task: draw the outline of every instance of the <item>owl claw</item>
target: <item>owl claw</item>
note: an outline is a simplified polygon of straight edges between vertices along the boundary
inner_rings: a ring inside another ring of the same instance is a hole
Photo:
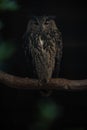
[[[46,79],[42,80],[39,80],[39,85],[41,86],[45,85],[50,81]]]
[[[44,86],[45,89],[40,91],[41,95],[47,97],[51,95],[52,91],[51,90],[47,90],[45,87],[45,85],[50,81],[48,80],[39,80],[38,84],[40,85],[38,86]]]
[[[41,80],[39,80],[38,85],[38,86],[42,86],[43,85]]]

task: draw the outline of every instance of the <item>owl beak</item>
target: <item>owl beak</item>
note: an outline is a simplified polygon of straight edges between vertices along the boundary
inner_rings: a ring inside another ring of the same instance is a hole
[[[40,33],[43,33],[45,30],[45,26],[44,25],[40,25]]]

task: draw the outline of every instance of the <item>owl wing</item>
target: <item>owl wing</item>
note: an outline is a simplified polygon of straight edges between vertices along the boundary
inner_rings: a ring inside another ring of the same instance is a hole
[[[33,73],[33,68],[31,60],[32,60],[31,56],[29,52],[29,46],[30,42],[29,44],[30,40],[29,42],[29,36],[30,34],[29,33],[25,33],[23,36],[23,43],[22,47],[25,61],[25,72],[26,76],[30,78],[34,78]]]
[[[57,77],[59,76],[60,66],[61,61],[62,57],[62,51],[63,45],[61,33],[58,31],[58,33],[57,33],[55,38],[56,46],[56,51],[55,64],[54,75],[52,76]]]

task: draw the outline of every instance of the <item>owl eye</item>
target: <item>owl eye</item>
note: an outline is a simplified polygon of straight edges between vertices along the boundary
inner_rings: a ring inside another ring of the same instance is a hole
[[[45,23],[45,25],[48,25],[49,23],[48,19]]]

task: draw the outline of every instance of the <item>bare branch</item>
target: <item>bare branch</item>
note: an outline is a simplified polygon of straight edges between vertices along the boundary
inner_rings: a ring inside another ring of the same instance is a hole
[[[78,90],[82,90],[87,89],[87,79],[81,80],[71,80],[60,78],[55,78],[50,80],[49,83],[42,85],[37,81],[39,80],[27,78],[26,77],[24,78],[16,76],[11,75],[4,72],[0,71],[0,82],[5,85],[12,88],[25,89],[62,89],[69,90],[67,89]]]

